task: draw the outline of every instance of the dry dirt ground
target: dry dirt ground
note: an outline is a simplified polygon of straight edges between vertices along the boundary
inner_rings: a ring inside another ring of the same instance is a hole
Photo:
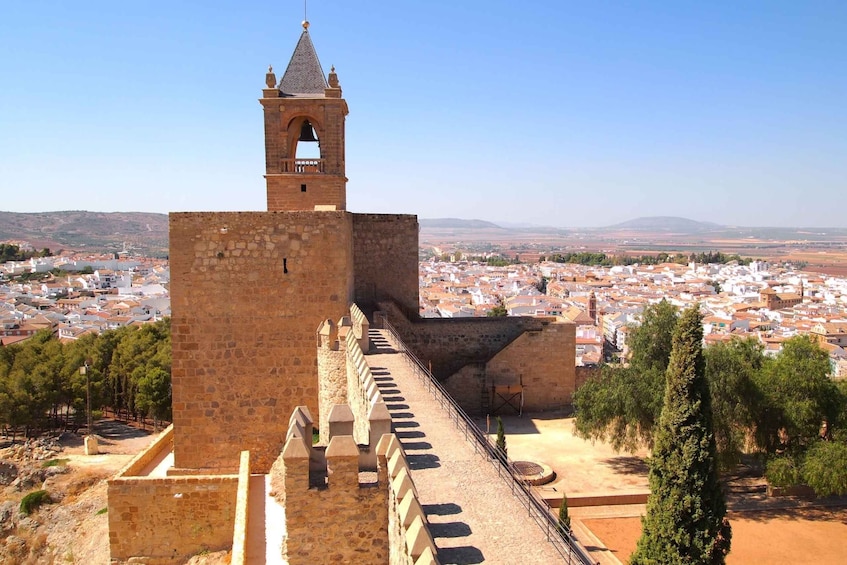
[[[788,510],[774,510],[735,512],[729,514],[733,530],[731,551],[727,559],[728,565],[761,564],[821,565],[828,564],[840,564],[845,562],[844,544],[847,539],[847,508],[795,508]],[[614,554],[621,562],[626,563],[630,554],[634,551],[641,529],[640,518],[589,519],[582,521]]]
[[[50,439],[44,438],[30,444],[24,453],[13,454],[9,449],[3,451],[5,464],[16,466],[21,476],[42,472],[46,461],[58,461],[56,474],[52,474],[40,482],[23,486],[8,484],[0,492],[0,501],[8,511],[1,516],[0,564],[37,563],[97,564],[109,562],[106,480],[115,474],[136,454],[146,447],[152,439],[151,433],[110,420],[102,420],[95,427],[95,434],[99,437],[101,455],[85,456],[81,436],[69,433]],[[18,513],[18,507],[25,494],[42,488],[50,494],[51,502],[42,506],[27,517]],[[12,450],[20,451],[20,442]]]
[[[827,564],[845,563],[844,546],[847,535],[847,498],[828,502],[839,506],[822,507],[813,502],[791,499],[780,500],[766,497],[764,479],[742,469],[728,480],[728,503],[734,510],[729,515],[733,528],[732,551],[728,559],[730,565],[752,564],[805,563]],[[570,496],[586,493],[627,493],[648,490],[646,450],[635,454],[619,453],[601,442],[592,443],[577,437],[574,432],[574,419],[565,417],[562,412],[503,417],[509,457],[513,460],[528,460],[548,464],[557,474],[557,479],[541,490],[563,490]],[[639,516],[645,512],[646,505],[571,508],[571,517],[581,521],[624,563],[635,547],[641,528]],[[496,419],[490,420],[490,434],[493,439],[497,427]],[[485,431],[487,422],[483,417],[475,421]]]

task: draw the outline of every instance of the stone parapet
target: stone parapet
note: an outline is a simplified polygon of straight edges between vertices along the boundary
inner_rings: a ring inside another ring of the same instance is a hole
[[[327,318],[317,330],[318,340],[317,360],[318,366],[319,422],[319,436],[321,445],[326,445],[330,436],[329,423],[330,414],[334,405],[347,404],[347,363],[344,348],[347,340],[339,340],[339,334],[346,330]]]
[[[351,435],[331,435],[325,454],[325,466],[323,470],[310,469],[310,461],[314,462],[316,449],[307,445],[299,436],[303,433],[297,409],[291,419],[295,429],[289,432],[283,451],[271,469],[271,482],[274,496],[285,503],[287,536],[284,541],[285,556],[291,565],[325,562],[340,563],[385,564],[388,560],[388,537],[387,474],[383,468],[376,472],[376,481],[362,482],[359,465],[359,448]]]
[[[232,547],[238,485],[238,475],[201,476],[157,478],[137,477],[120,477],[107,481],[110,555],[113,563],[136,562],[170,564],[184,563],[190,556],[200,552],[228,550]]]
[[[249,526],[249,513],[248,509],[250,476],[250,462],[249,451],[242,451],[240,455],[240,460],[237,489],[231,560],[230,561],[231,565],[244,565],[247,561],[246,543]]]
[[[147,448],[139,453],[119,471],[116,477],[128,477],[137,476],[165,451],[173,449],[173,425],[170,425],[155,438]]]
[[[376,446],[383,433],[390,433],[391,425],[391,418],[375,380],[367,363],[354,331],[347,332],[346,339],[347,371],[347,400],[354,417],[354,430],[353,435],[358,444],[367,446],[367,450],[362,450],[362,468],[375,469],[377,465],[376,452]]]
[[[350,315],[353,326],[353,331],[361,349],[365,353],[369,352],[370,348],[369,330],[370,326],[369,321],[357,304],[353,303],[350,308]]]
[[[381,302],[379,307],[408,347],[425,364],[430,366],[434,375],[462,408],[470,414],[484,414],[499,408],[502,413],[516,413],[522,408],[527,411],[541,411],[561,409],[571,404],[576,384],[576,353],[575,324],[568,322],[558,322],[555,318],[535,317],[509,317],[454,319],[409,319],[397,305],[391,302]]]
[[[380,439],[377,449],[379,464],[388,470],[388,532],[390,553],[389,558],[390,565],[430,565],[438,563],[436,546],[429,530],[427,520],[417,496],[417,491],[411,477],[406,456],[400,443],[394,434],[384,434]]]

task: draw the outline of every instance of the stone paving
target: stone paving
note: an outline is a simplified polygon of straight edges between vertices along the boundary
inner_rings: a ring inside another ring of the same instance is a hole
[[[481,455],[476,453],[406,363],[404,356],[395,352],[382,330],[371,330],[371,337],[375,346],[366,358],[392,416],[394,431],[404,446],[422,506],[427,516],[441,563],[446,564],[504,563],[547,564],[563,562],[561,557],[497,473],[496,469]]]

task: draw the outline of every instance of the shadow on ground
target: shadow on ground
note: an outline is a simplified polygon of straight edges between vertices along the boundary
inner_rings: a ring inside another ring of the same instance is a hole
[[[485,557],[478,548],[471,546],[461,546],[459,547],[438,548],[438,555],[440,562],[461,565],[468,565],[482,563],[485,561]]]
[[[101,420],[94,425],[94,433],[101,438],[99,442],[108,445],[122,440],[150,436],[152,432],[136,428],[114,420]]]
[[[642,458],[634,456],[620,456],[601,460],[601,463],[610,466],[616,473],[631,474],[638,474],[645,475],[649,472],[649,468],[647,464]]]

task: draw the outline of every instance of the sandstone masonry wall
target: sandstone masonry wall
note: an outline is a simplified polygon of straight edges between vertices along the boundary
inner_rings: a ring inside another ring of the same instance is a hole
[[[381,302],[379,306],[386,314],[405,342],[425,364],[431,363],[433,374],[440,380],[445,379],[469,363],[486,362],[519,336],[528,330],[540,330],[543,324],[543,319],[528,317],[473,318],[451,319],[418,319],[411,322],[393,303]]]
[[[530,330],[520,336],[490,360],[486,365],[486,381],[494,385],[512,385],[523,384],[524,410],[539,411],[560,409],[572,402],[572,396],[575,389],[575,325],[571,323],[545,323],[540,330]]]
[[[286,537],[283,547],[290,565],[322,563],[384,564],[388,561],[387,516],[387,495],[385,470],[378,473],[376,484],[359,484],[358,449],[351,436],[336,436],[331,438],[326,453],[327,478],[323,485],[315,486],[315,477],[310,478],[310,453],[297,438],[289,439],[280,458],[271,471],[275,492],[280,495],[278,485],[284,484],[284,502],[286,510]]]
[[[388,470],[389,489],[388,504],[389,513],[388,520],[388,533],[390,553],[389,558],[390,565],[434,565],[438,563],[436,547],[432,538],[424,512],[419,502],[416,488],[412,479],[406,457],[398,438],[393,434],[384,434],[378,443],[379,466]]]
[[[151,565],[184,563],[189,556],[205,550],[214,551],[230,549],[232,545],[238,482],[237,475],[156,478],[132,477],[111,479],[108,483],[108,513],[111,560],[123,563],[135,557],[146,557],[144,563]]]
[[[335,405],[348,403],[347,394],[348,371],[347,360],[347,354],[338,338],[338,326],[330,319],[324,321],[318,331],[318,348],[317,352],[318,362],[319,397],[319,428],[320,444],[327,445],[330,436],[329,415]]]
[[[554,322],[552,318],[519,317],[453,319],[422,319],[411,321],[393,304],[383,302],[378,305],[397,330],[408,347],[426,364],[431,363],[433,373],[442,383],[454,399],[470,414],[486,413],[495,404],[493,386],[524,385],[524,410],[531,411],[560,409],[571,403],[576,381],[575,352],[575,326],[571,323]]]
[[[404,308],[417,313],[419,306],[418,254],[418,238],[419,228],[416,215],[377,214],[353,214],[353,251],[355,270],[355,301],[361,306],[371,306],[389,296]]]
[[[489,407],[491,404],[491,384],[486,381],[486,363],[481,362],[467,364],[441,383],[456,402],[469,414],[481,414],[485,411],[483,405],[483,397],[487,398]]]
[[[582,386],[587,380],[597,377],[600,373],[599,367],[595,366],[577,366],[575,372],[575,390]]]
[[[353,332],[348,332],[346,339],[347,367],[347,398],[354,420],[353,433],[356,443],[367,448],[360,458],[360,466],[367,469],[375,469],[377,464],[376,450],[378,442],[383,435],[391,432],[391,417],[386,405],[357,340]]]
[[[119,472],[117,476],[124,477],[138,476],[153,460],[157,458],[162,451],[172,449],[173,441],[173,423],[157,436],[143,451],[139,453]]]
[[[232,551],[230,565],[244,565],[247,561],[247,537],[249,529],[249,511],[250,475],[250,457],[248,451],[241,451],[240,459],[236,499],[236,505],[232,541]]]
[[[348,212],[203,212],[170,214],[170,245],[173,359],[172,364],[175,467],[233,472],[237,468],[239,450],[251,450],[254,472],[266,473],[282,446],[287,418],[294,406],[305,405],[318,415],[317,355],[314,330],[325,318],[337,319],[346,314],[352,295],[352,218]]]

